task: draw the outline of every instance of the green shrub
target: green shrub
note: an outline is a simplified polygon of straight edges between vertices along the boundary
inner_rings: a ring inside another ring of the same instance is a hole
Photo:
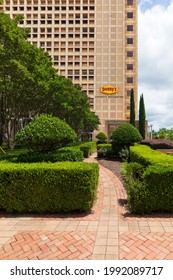
[[[97,145],[97,150],[101,149],[102,148],[106,148],[111,149],[112,145],[109,143],[102,143]]]
[[[137,129],[132,125],[128,123],[125,123],[121,124],[113,131],[111,135],[112,143],[112,148],[115,153],[119,153],[122,149],[122,148],[126,147],[129,149],[130,146],[135,145],[133,144],[142,140],[142,137]]]
[[[84,158],[87,158],[96,151],[96,142],[94,141],[88,141],[90,142],[85,142],[80,145],[80,149],[83,153]]]
[[[101,144],[104,143],[102,144],[106,143],[107,137],[105,133],[101,132],[99,132],[96,136],[97,140],[98,138],[97,144]]]
[[[84,147],[86,146],[90,146],[91,150],[91,154],[93,154],[96,150],[96,141],[91,141],[85,142],[79,141],[81,142],[74,142],[67,145],[66,146],[66,147],[70,148],[79,149],[79,151],[81,146],[83,147],[84,145]]]
[[[23,144],[28,146],[31,150],[39,152],[44,152],[53,151],[64,146],[72,141],[76,138],[76,135],[72,128],[65,122],[56,117],[49,116],[45,115],[39,115],[41,116],[37,117],[26,126],[20,131],[16,134],[16,142],[19,144],[23,145]]]
[[[127,161],[129,161],[129,157],[130,153],[128,148],[126,147],[124,147],[119,153],[119,155],[122,160],[123,161],[129,162]]]
[[[117,145],[116,141],[112,141],[112,149],[115,155],[118,156],[119,156],[119,154],[124,147],[124,145],[118,144]]]
[[[128,184],[130,182],[134,180],[140,180],[141,182],[143,174],[145,170],[143,166],[138,163],[134,162],[128,164],[126,161],[124,164],[123,162],[122,175],[123,177],[125,182]]]
[[[107,158],[109,153],[107,152],[110,151],[112,149],[112,145],[110,144],[98,144],[97,147],[97,157],[100,158]]]
[[[99,132],[96,136],[97,139],[99,140],[103,140],[103,141],[107,139],[107,137],[105,133],[101,132]]]
[[[138,214],[150,213],[158,211],[167,212],[173,212],[173,157],[164,153],[154,150],[147,146],[143,145],[136,145],[130,148],[130,155],[131,163],[124,165],[123,174],[125,178],[128,196],[128,204],[131,212]]]
[[[172,165],[168,166],[160,165],[156,165],[158,166],[149,166],[145,172],[144,174],[144,178],[143,179],[147,189],[149,192],[151,197],[149,203],[148,201],[148,205],[150,202],[150,207],[152,211],[168,211],[173,212],[173,167]]]
[[[166,154],[159,151],[154,150],[147,146],[143,145],[136,145],[132,147],[130,147],[130,161],[133,162],[137,162],[141,164],[146,167],[150,165],[164,164],[165,165],[173,164],[173,156],[169,155]]]
[[[96,153],[97,148],[97,144],[96,141],[88,141],[90,142],[85,142],[84,145],[89,145],[91,148],[91,153],[92,155],[95,151]]]
[[[80,149],[83,153],[84,158],[89,158],[91,154],[91,146],[89,145],[82,145],[84,146],[80,146]]]
[[[141,181],[137,180],[133,180],[129,181],[127,185],[128,193],[128,201],[131,212],[138,214],[150,213],[158,211],[165,212],[173,212],[173,167],[171,166],[163,167],[165,166],[149,166],[143,175],[143,180]]]
[[[173,141],[165,139],[147,139],[140,141],[140,144],[149,146],[151,148],[155,150],[158,149],[173,149]]]
[[[67,148],[63,148],[53,153],[41,153],[31,152],[20,154],[19,155],[16,160],[16,162],[30,163],[37,162],[55,162],[70,161],[72,162],[83,161],[83,155],[82,151],[74,149]]]
[[[73,211],[77,210],[84,211],[88,211],[92,207],[95,200],[98,181],[98,165],[93,163],[72,163],[68,162],[64,163],[45,163],[17,164],[5,162],[0,162],[0,208],[10,212],[28,213],[33,212],[42,213],[46,212],[55,213],[61,211]]]
[[[151,200],[150,193],[146,187],[141,181],[137,180],[131,180],[127,185],[128,203],[129,209],[131,212],[132,213],[136,214],[140,214],[151,213],[152,212],[150,201]]]

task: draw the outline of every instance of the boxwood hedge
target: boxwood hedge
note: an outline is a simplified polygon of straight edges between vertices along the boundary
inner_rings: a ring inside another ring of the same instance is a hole
[[[156,211],[167,212],[173,212],[173,166],[167,166],[166,168],[162,165],[154,166],[150,165],[143,174],[143,176],[139,179],[129,178],[126,182],[127,186],[128,198],[129,207],[132,213],[142,214],[156,212]]]
[[[46,212],[55,213],[61,211],[75,211],[73,210],[87,211],[92,207],[95,200],[98,180],[98,165],[94,163],[78,163],[80,162],[72,163],[68,162],[58,163],[32,163],[30,164],[26,163],[20,164],[3,161],[0,164],[0,209],[4,209],[8,212],[20,212],[18,213],[33,212],[42,213]]]
[[[147,166],[152,165],[158,164],[162,164],[166,165],[173,164],[173,156],[169,155],[166,154],[159,151],[154,150],[147,146],[143,145],[136,145],[131,147],[130,148],[130,161],[133,162],[137,162],[147,167]]]
[[[131,154],[131,163],[124,165],[124,172],[128,195],[128,202],[131,212],[139,214],[149,213],[157,211],[161,211],[166,212],[166,211],[173,212],[173,156],[169,155],[153,150],[147,146],[136,145],[136,146],[130,148]]]
[[[55,162],[70,161],[72,162],[83,161],[83,155],[82,151],[75,149],[65,148],[63,148],[56,151],[57,152],[49,153],[39,153],[33,152],[23,153],[19,154],[15,160],[17,162],[33,163],[34,162]]]

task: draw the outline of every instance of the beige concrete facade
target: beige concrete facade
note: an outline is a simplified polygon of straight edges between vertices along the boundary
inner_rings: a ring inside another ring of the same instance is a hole
[[[54,66],[58,69],[58,73],[67,77],[72,80],[75,84],[80,84],[84,92],[89,96],[91,107],[99,117],[101,122],[100,130],[108,133],[108,122],[111,130],[111,121],[128,121],[130,113],[130,90],[134,87],[137,116],[137,85],[138,81],[137,74],[138,71],[137,66],[137,0],[4,0],[2,5],[0,5],[0,11],[4,10],[12,19],[18,14],[24,15],[24,19],[21,25],[30,29],[30,41],[35,45],[44,49],[49,53],[53,60]],[[102,86],[108,87],[113,86],[118,87],[118,93],[108,95],[99,91]]]

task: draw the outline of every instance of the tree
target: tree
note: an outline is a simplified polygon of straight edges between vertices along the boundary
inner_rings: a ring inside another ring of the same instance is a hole
[[[84,141],[86,141],[90,140],[91,136],[91,134],[94,130],[98,130],[98,126],[100,123],[98,116],[95,114],[96,113],[89,110],[86,110],[84,114],[83,122],[82,127],[82,136]]]
[[[75,131],[79,138],[82,131],[85,135],[98,128],[99,120],[95,113],[91,112],[89,102],[89,98],[84,94],[79,86],[74,86],[71,81],[57,74],[47,53],[31,44],[27,39],[28,33],[26,29],[22,29],[17,26],[21,19],[20,16],[13,20],[6,14],[0,13],[0,146],[2,143],[2,137],[4,129],[7,135],[8,145],[11,150],[14,146],[14,136],[18,128],[20,119],[25,126],[35,116],[42,114],[51,114],[67,122]]]
[[[140,96],[139,111],[139,131],[143,139],[145,139],[146,131],[146,119],[145,108],[143,94]]]
[[[131,123],[134,127],[135,125],[135,106],[134,95],[134,91],[132,87],[131,91],[130,100],[130,125]]]
[[[41,153],[53,151],[66,145],[75,140],[77,136],[76,134],[70,126],[64,121],[56,117],[52,117],[51,115],[43,115],[43,114],[38,117],[37,117],[16,134],[16,140],[18,144],[27,145],[28,148],[34,151],[41,152]]]
[[[1,135],[0,144],[2,144],[2,135],[4,130],[6,130],[9,149],[14,147],[14,136],[18,125],[19,119],[27,119],[33,114],[37,114],[36,110],[39,106],[39,102],[41,98],[42,92],[45,92],[47,88],[47,83],[50,78],[50,74],[52,70],[52,63],[46,53],[30,44],[27,40],[27,33],[22,29],[17,26],[18,20],[11,20],[10,17],[1,12],[0,17],[0,89],[0,119]]]
[[[47,95],[48,100],[47,101],[47,106],[44,105],[43,108],[39,107],[44,113],[46,108],[46,113],[51,114],[65,120],[75,131],[80,139],[82,134],[84,138],[88,138],[88,134],[92,132],[96,129],[98,129],[98,125],[100,124],[98,117],[95,113],[91,111],[89,103],[89,99],[87,95],[83,93],[80,86],[74,86],[70,80],[61,76],[55,75],[53,79],[49,82],[49,89]]]

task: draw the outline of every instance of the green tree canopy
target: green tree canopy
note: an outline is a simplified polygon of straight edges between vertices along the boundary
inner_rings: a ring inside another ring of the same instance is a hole
[[[30,118],[43,113],[46,114],[50,114],[66,121],[80,137],[81,131],[84,133],[92,132],[93,130],[98,128],[99,120],[95,113],[91,112],[89,104],[89,98],[84,94],[79,86],[74,86],[71,81],[57,74],[47,53],[41,49],[34,46],[27,40],[28,30],[19,28],[17,24],[22,19],[18,17],[13,21],[9,16],[2,12],[0,15],[0,97],[0,146],[2,143],[2,136],[4,129],[7,133],[9,148],[14,140],[14,136],[15,132],[18,128],[19,120],[22,120],[27,123]]]

